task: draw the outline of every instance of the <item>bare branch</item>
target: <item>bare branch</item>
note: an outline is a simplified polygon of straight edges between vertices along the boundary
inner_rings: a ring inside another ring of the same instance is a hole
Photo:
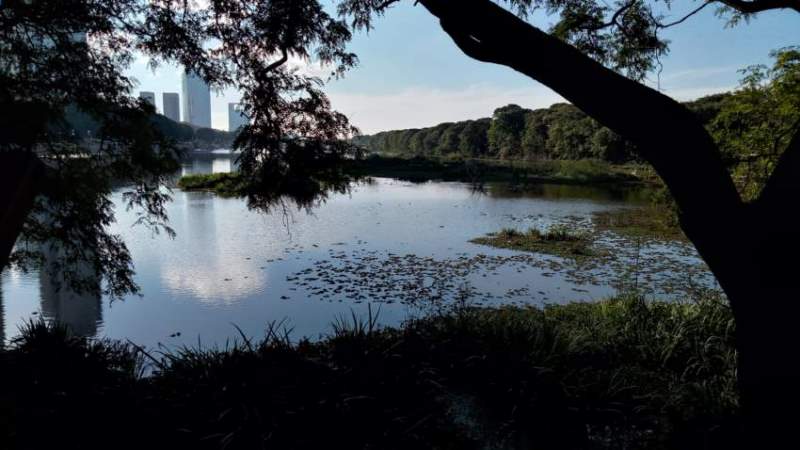
[[[657,27],[663,29],[671,27],[682,23],[701,11],[713,2],[713,0],[708,0],[701,5],[690,12],[684,16],[680,19],[664,24],[658,24]]]

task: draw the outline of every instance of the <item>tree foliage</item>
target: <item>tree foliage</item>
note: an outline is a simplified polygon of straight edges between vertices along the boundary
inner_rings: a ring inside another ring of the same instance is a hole
[[[183,65],[206,79],[215,89],[235,88],[243,92],[242,104],[252,123],[243,129],[235,145],[242,151],[241,168],[252,189],[251,205],[268,207],[277,195],[289,194],[300,184],[305,203],[317,188],[341,182],[340,174],[326,170],[332,163],[357,153],[348,141],[356,131],[344,116],[332,110],[321,81],[293,65],[294,61],[316,62],[330,69],[331,76],[341,76],[358,61],[346,48],[352,30],[368,28],[398,0],[335,0],[338,16],[330,14],[320,0],[5,0],[0,8],[0,145],[3,152],[35,152],[45,163],[55,186],[59,179],[73,179],[75,193],[59,192],[52,202],[86,201],[90,208],[75,208],[84,215],[44,223],[45,213],[33,214],[24,229],[39,231],[23,236],[30,246],[18,246],[17,263],[27,269],[35,259],[36,247],[80,236],[83,247],[106,241],[106,250],[74,253],[63,258],[96,260],[93,254],[120,254],[119,263],[92,264],[99,269],[93,276],[108,280],[124,279],[111,273],[130,274],[126,247],[120,239],[108,234],[107,227],[94,225],[113,222],[113,209],[104,203],[113,186],[127,185],[129,205],[142,211],[141,221],[168,232],[164,204],[169,198],[168,175],[178,156],[174,144],[175,137],[163,125],[144,119],[153,112],[129,95],[136,83],[124,73],[138,55],[148,57],[153,68],[165,62]],[[763,10],[778,8],[800,9],[793,0],[723,0],[698,3],[695,8],[675,15],[671,0],[618,0],[614,2],[545,0],[505,0],[497,2],[528,18],[539,10],[555,21],[548,31],[602,64],[633,79],[642,79],[655,68],[669,47],[661,32],[709,6],[718,6],[718,14],[732,26]],[[484,120],[442,126],[434,131],[410,130],[388,137],[381,147],[421,154],[538,158],[592,157],[615,161],[629,158],[629,147],[620,137],[567,107],[539,117],[526,111]],[[72,135],[64,124],[69,107],[97,122],[93,143]],[[432,11],[456,5],[447,0],[425,0],[418,2]],[[110,292],[122,293],[134,286],[129,281],[107,285]],[[81,162],[66,164],[59,160],[78,155]],[[122,120],[137,124],[138,128],[124,127]],[[80,178],[61,172],[69,170],[81,174]],[[202,132],[208,139],[216,139],[211,131]],[[311,184],[299,180],[317,177]]]
[[[403,156],[446,157],[541,160],[546,159],[598,159],[618,163],[629,161],[634,158],[630,144],[608,129],[602,126],[572,105],[566,104],[557,104],[548,108],[533,110],[523,108],[517,105],[509,105],[496,109],[492,118],[441,124],[431,128],[382,132],[369,136],[360,136],[353,141],[371,152]]]
[[[771,67],[763,65],[750,66],[741,71],[743,76],[739,90],[721,103],[721,110],[708,127],[720,147],[743,197],[749,200],[757,198],[791,139],[800,129],[800,47],[791,47],[773,51],[771,55],[774,61]]]
[[[170,198],[168,183],[179,155],[174,142],[189,135],[187,130],[172,129],[162,121],[152,119],[152,108],[130,96],[136,82],[124,74],[136,57],[148,57],[153,68],[164,62],[179,64],[199,74],[216,89],[235,88],[243,92],[242,104],[252,123],[243,129],[235,144],[242,152],[242,170],[255,185],[275,176],[307,172],[354,153],[346,139],[355,132],[344,116],[332,110],[322,90],[322,81],[288,64],[291,59],[325,65],[337,77],[357,61],[344,47],[351,37],[346,23],[328,14],[317,0],[213,0],[206,2],[175,0],[5,0],[0,7],[0,151],[34,153],[47,168],[34,212],[29,215],[12,261],[24,270],[42,263],[45,247],[60,255],[53,269],[62,270],[83,262],[94,268],[74,284],[99,290],[102,278],[105,292],[118,296],[134,290],[130,255],[121,238],[107,231],[115,216],[108,197],[114,187],[125,186],[127,207],[140,210],[139,222],[170,234],[164,205]],[[91,141],[83,133],[75,134],[67,119],[70,111],[84,118],[84,126],[94,128]],[[198,130],[193,137],[214,140],[220,137],[211,130]]]

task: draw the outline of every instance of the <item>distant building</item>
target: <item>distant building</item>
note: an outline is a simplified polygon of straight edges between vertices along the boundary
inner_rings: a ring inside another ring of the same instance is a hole
[[[231,132],[238,130],[241,127],[249,123],[249,119],[244,112],[243,109],[239,103],[228,103],[228,130]]]
[[[182,121],[198,127],[211,128],[211,110],[210,89],[208,85],[202,78],[195,74],[185,71],[182,78],[182,96],[183,110]]]
[[[168,118],[176,122],[180,122],[180,98],[178,93],[168,93],[164,92],[163,95],[163,114]]]
[[[139,98],[144,100],[151,104],[155,109],[156,107],[156,102],[155,93],[147,91],[141,91],[139,95]]]

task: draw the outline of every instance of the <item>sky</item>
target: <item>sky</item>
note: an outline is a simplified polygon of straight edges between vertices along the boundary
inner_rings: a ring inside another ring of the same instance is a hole
[[[463,54],[443,31],[436,20],[421,6],[405,1],[378,20],[372,31],[356,33],[350,47],[359,57],[359,65],[348,73],[344,79],[331,81],[325,86],[334,108],[344,113],[365,135],[385,130],[426,127],[446,122],[489,117],[496,108],[512,103],[531,108],[542,108],[564,100],[551,90],[535,81],[506,67],[475,61]],[[689,100],[708,94],[734,89],[740,77],[738,70],[749,65],[768,63],[770,50],[800,43],[800,14],[780,11],[763,13],[750,23],[727,29],[723,20],[715,17],[713,8],[707,8],[682,24],[665,31],[664,36],[671,41],[670,54],[664,58],[660,80],[654,73],[648,83],[679,100]],[[128,71],[138,82],[137,91],[155,91],[160,112],[163,92],[180,92],[180,69],[165,64],[154,72],[147,67],[147,59],[138,59]],[[220,93],[212,93],[212,127],[227,130],[227,103],[239,100],[237,91],[228,90]],[[676,2],[672,13],[677,19],[698,4],[691,2]],[[538,14],[531,19],[533,24],[546,28],[552,20]],[[308,70],[320,70],[312,61]]]

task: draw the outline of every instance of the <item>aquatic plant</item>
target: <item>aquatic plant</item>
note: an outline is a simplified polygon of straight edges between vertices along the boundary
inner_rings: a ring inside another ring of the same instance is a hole
[[[544,231],[536,228],[531,228],[524,233],[512,228],[505,228],[496,233],[491,233],[486,236],[474,239],[469,242],[484,245],[526,251],[551,254],[564,257],[579,257],[598,256],[592,248],[592,237],[586,233],[579,231],[573,231],[563,225],[555,225]]]

